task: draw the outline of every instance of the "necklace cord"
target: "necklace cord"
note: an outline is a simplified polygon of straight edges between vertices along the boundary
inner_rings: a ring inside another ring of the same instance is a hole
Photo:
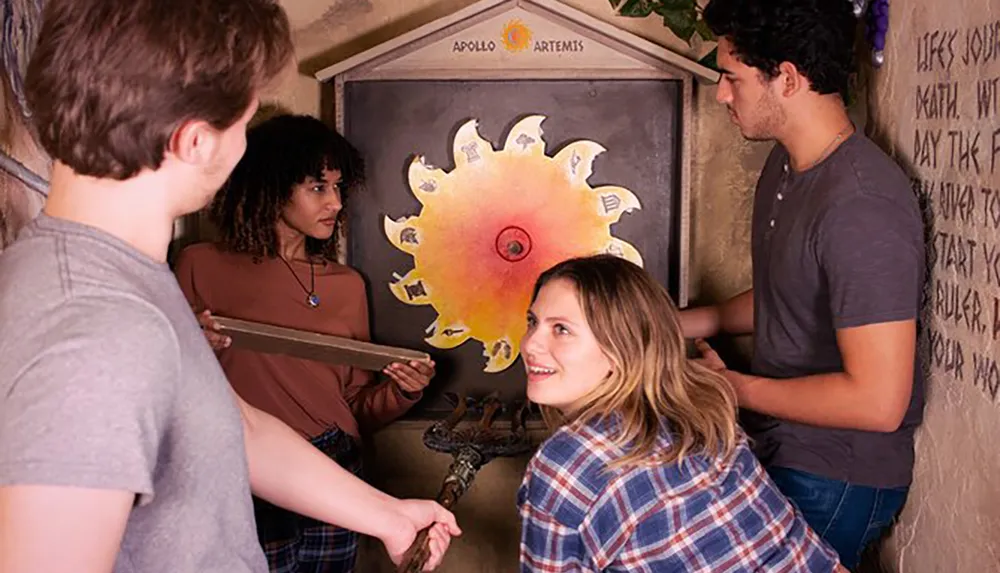
[[[840,130],[832,140],[821,153],[821,155],[807,166],[799,170],[800,172],[810,169],[827,158],[827,157],[832,151],[832,147],[841,140],[843,136],[853,128],[853,123],[849,122],[847,126]]]
[[[309,261],[310,269],[310,288],[307,290],[304,283],[299,278],[290,264],[284,257],[279,255],[279,259],[283,262],[296,281],[307,295],[309,297],[313,297],[315,294],[315,282],[314,265],[312,261]]]

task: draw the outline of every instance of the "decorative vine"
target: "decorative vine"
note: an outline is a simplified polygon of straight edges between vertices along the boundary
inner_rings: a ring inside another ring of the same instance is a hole
[[[611,5],[619,16],[638,18],[644,18],[654,14],[661,17],[665,26],[677,37],[691,45],[696,34],[706,41],[715,40],[714,36],[702,17],[702,8],[696,0],[610,0]],[[840,0],[851,2],[856,18],[865,18],[865,30],[866,38],[871,46],[871,56],[873,67],[880,67],[884,61],[884,50],[888,26],[889,0]],[[698,62],[713,69],[718,69],[716,59],[717,50],[714,48]]]
[[[661,17],[665,26],[677,37],[691,45],[695,36],[699,36],[702,40],[710,41],[716,38],[702,17],[702,8],[696,0],[610,0],[611,5],[619,16],[638,18],[644,18],[654,14]],[[713,69],[717,69],[716,58],[716,49],[714,49],[698,62]]]
[[[611,5],[619,15],[627,17],[645,18],[654,13],[662,17],[665,26],[669,28],[677,37],[691,44],[692,39],[696,33],[704,40],[713,40],[714,36],[701,16],[702,9],[695,0],[610,0]]]

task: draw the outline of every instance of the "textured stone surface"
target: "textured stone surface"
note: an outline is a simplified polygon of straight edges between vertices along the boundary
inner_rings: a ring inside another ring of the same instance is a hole
[[[43,177],[47,179],[50,165],[46,155],[35,142],[23,122],[20,109],[16,106],[9,87],[8,75],[0,63],[0,148],[4,152]],[[0,170],[0,250],[13,241],[21,227],[39,212],[43,204],[43,198],[16,178]]]
[[[917,458],[913,489],[900,522],[881,556],[886,568],[903,573],[918,573],[1000,571],[1000,456],[996,447],[1000,434],[1000,375],[995,361],[1000,360],[997,255],[1000,251],[1000,44],[1000,4],[983,0],[927,0],[892,4],[885,66],[876,73],[869,98],[876,136],[917,179],[928,217],[932,268],[924,326],[930,326],[928,361],[929,395],[924,424],[917,436]]]

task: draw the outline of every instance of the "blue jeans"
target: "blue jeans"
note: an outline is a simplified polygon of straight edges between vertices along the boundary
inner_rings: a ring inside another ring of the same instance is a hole
[[[905,502],[909,487],[889,488],[873,488],[825,478],[807,472],[781,467],[771,467],[766,469],[779,489],[796,505],[806,521],[824,540],[838,552],[843,566],[853,571],[858,565],[863,551],[873,541],[879,538],[884,530],[890,526]]]

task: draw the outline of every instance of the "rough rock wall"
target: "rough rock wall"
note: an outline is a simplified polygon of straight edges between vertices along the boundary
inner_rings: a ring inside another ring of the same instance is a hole
[[[892,4],[885,66],[875,74],[870,100],[876,136],[909,170],[927,218],[930,273],[924,319],[929,395],[924,424],[917,436],[917,458],[913,488],[905,510],[883,554],[884,565],[901,573],[971,572],[1000,571],[1000,457],[996,446],[1000,431],[1000,279],[1000,3],[984,0],[928,0]]]
[[[41,0],[4,0],[0,5],[0,101],[0,149],[3,153],[44,178],[48,177],[49,161],[27,128],[28,114],[24,100],[23,84],[28,60],[40,26]],[[42,196],[29,188],[16,177],[0,169],[0,250],[13,241],[21,227],[38,213],[43,203]]]
[[[0,62],[0,150],[35,173],[47,179],[49,167],[49,161],[46,155],[39,147],[26,127],[21,110],[12,94],[9,83],[8,75]],[[0,168],[0,252],[14,240],[21,228],[38,214],[44,203],[43,197],[12,175]]]

